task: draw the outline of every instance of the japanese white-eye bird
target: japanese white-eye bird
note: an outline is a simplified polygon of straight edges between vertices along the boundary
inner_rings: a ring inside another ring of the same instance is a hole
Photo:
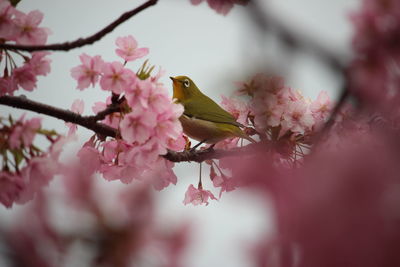
[[[246,139],[252,142],[256,142],[252,138],[242,131],[240,127],[244,127],[242,124],[238,123],[232,115],[221,107],[210,98],[201,92],[193,81],[188,76],[178,76],[169,78],[173,81],[173,97],[177,103],[183,104],[184,110],[183,114],[179,119],[182,125],[184,133],[191,138],[200,142],[196,147],[202,143],[214,144],[227,138],[238,137]]]

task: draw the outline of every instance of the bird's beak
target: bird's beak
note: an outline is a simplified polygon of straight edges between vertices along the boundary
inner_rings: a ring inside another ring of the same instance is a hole
[[[168,77],[173,81],[175,81],[175,78],[173,77]]]

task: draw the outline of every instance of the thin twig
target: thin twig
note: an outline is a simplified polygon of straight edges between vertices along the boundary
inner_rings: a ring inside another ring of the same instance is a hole
[[[140,12],[146,9],[151,6],[155,5],[159,0],[150,0],[136,8],[121,15],[119,18],[96,33],[86,38],[80,38],[74,41],[68,42],[45,45],[22,45],[4,44],[0,44],[0,49],[9,49],[25,51],[33,52],[34,51],[41,51],[45,50],[58,51],[69,51],[69,50],[91,44],[102,39],[106,35],[112,31],[118,26]]]

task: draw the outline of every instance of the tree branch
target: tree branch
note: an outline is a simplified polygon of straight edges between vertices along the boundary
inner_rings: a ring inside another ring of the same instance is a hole
[[[191,162],[189,161],[201,162],[212,159],[220,159],[225,157],[234,156],[240,156],[252,154],[256,153],[258,151],[263,150],[265,153],[265,149],[269,149],[270,147],[268,143],[261,142],[257,143],[252,143],[246,146],[233,148],[229,150],[214,149],[208,150],[201,150],[177,152],[169,150],[167,154],[162,156],[172,162]]]
[[[132,17],[138,13],[157,3],[159,0],[150,0],[136,8],[123,14],[117,19],[115,21],[108,25],[98,32],[86,38],[80,38],[74,41],[70,42],[59,43],[46,45],[22,45],[4,44],[0,44],[0,49],[9,49],[25,51],[29,51],[29,52],[46,50],[57,51],[69,51],[69,50],[91,44],[102,39],[106,35],[112,31],[118,26]]]
[[[73,111],[58,108],[45,104],[33,101],[28,99],[24,96],[0,96],[0,104],[22,109],[28,110],[43,114],[63,120],[66,122],[69,122],[80,125],[97,133],[104,136],[117,137],[117,130],[104,124],[97,122],[90,117],[81,116],[80,114],[72,112]]]
[[[13,107],[32,111],[53,117],[82,126],[93,131],[98,134],[108,137],[117,137],[118,131],[111,127],[101,123],[96,122],[94,118],[98,118],[98,114],[94,116],[83,116],[77,113],[71,112],[73,111],[57,108],[52,106],[27,99],[25,96],[0,96],[0,104]],[[250,154],[263,147],[268,149],[268,144],[264,145],[261,143],[256,143],[241,147],[235,148],[228,150],[201,150],[177,152],[169,150],[167,154],[162,156],[165,158],[173,162],[186,162],[191,161],[200,162],[211,159],[219,159],[224,157]],[[106,109],[100,113],[104,115],[108,109]]]

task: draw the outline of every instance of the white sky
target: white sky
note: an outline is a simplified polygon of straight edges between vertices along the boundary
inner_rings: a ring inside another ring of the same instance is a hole
[[[302,91],[308,97],[315,98],[320,90],[327,90],[331,97],[335,97],[340,83],[319,61],[307,54],[296,55],[294,58],[282,57],[280,49],[271,38],[265,38],[262,48],[260,47],[243,8],[237,6],[225,17],[217,14],[204,3],[196,7],[191,5],[189,0],[160,0],[158,4],[137,15],[95,44],[67,52],[57,52],[52,55],[52,71],[49,76],[40,79],[37,90],[30,94],[22,91],[17,92],[39,101],[68,109],[76,98],[85,99],[85,114],[91,114],[91,107],[94,102],[106,100],[107,93],[97,88],[91,88],[82,92],[75,90],[76,82],[70,77],[70,69],[80,63],[78,56],[84,52],[90,55],[100,54],[106,61],[120,60],[115,54],[115,39],[120,36],[133,35],[141,47],[150,47],[149,62],[165,69],[167,74],[161,79],[170,88],[169,76],[189,75],[203,91],[219,103],[221,93],[228,94],[234,87],[233,82],[245,79],[254,68],[266,62],[284,66],[289,86]],[[225,194],[219,202],[214,201],[207,207],[183,206],[182,201],[188,185],[197,183],[198,164],[178,164],[175,169],[178,179],[178,185],[170,187],[160,193],[160,221],[174,223],[188,217],[193,219],[198,228],[195,237],[198,241],[193,247],[187,260],[187,266],[203,267],[208,266],[222,266],[239,267],[248,265],[247,259],[243,255],[243,241],[255,239],[257,235],[273,228],[273,218],[265,213],[258,197],[247,193],[236,192]],[[335,51],[346,54],[349,50],[351,31],[348,15],[351,9],[357,6],[358,0],[303,0],[267,1],[261,0],[269,12]],[[32,1],[22,0],[19,8],[24,11],[39,9],[46,15],[41,25],[51,28],[53,33],[50,37],[48,43],[61,42],[91,35],[126,11],[144,2],[136,0],[102,1],[96,0],[36,0]],[[45,118],[44,123],[45,127],[66,131],[64,123],[53,118]],[[20,114],[19,111],[0,106],[0,114]],[[80,128],[81,143],[93,133]],[[143,60],[127,64],[135,70],[140,66]],[[0,206],[2,217],[10,213]],[[205,187],[218,194],[207,182]]]

